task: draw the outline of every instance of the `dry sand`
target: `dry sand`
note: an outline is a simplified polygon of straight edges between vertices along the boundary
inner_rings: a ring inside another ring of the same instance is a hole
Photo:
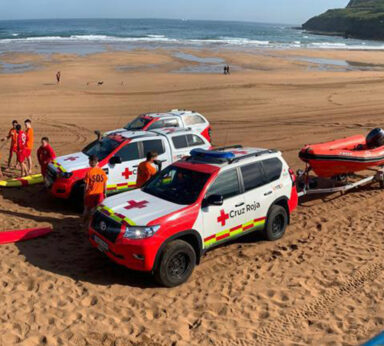
[[[18,343],[29,345],[41,344],[88,345],[189,345],[193,344],[236,345],[357,345],[384,329],[383,193],[372,186],[345,194],[307,200],[296,210],[285,238],[271,244],[253,236],[213,250],[205,256],[188,283],[173,289],[158,288],[146,274],[132,272],[114,265],[89,245],[85,236],[78,228],[78,217],[67,203],[51,199],[41,186],[20,189],[0,189],[0,218],[2,230],[47,225],[53,225],[54,232],[50,237],[0,247],[0,344],[7,345]],[[215,145],[239,143],[246,145],[280,148],[293,169],[302,168],[296,154],[303,144],[367,132],[373,127],[384,126],[384,72],[332,72],[308,70],[306,64],[285,58],[293,52],[280,52],[278,57],[266,55],[224,51],[213,55],[223,57],[231,64],[245,68],[229,76],[209,74],[182,74],[170,73],[187,64],[164,51],[138,51],[129,53],[111,52],[83,57],[68,55],[56,55],[49,58],[31,55],[9,54],[0,58],[11,62],[32,62],[40,66],[38,70],[21,74],[0,75],[0,130],[5,134],[12,119],[32,118],[37,138],[47,134],[59,154],[69,153],[80,149],[93,138],[93,129],[112,129],[124,124],[137,114],[146,111],[160,111],[177,107],[197,110],[207,116],[213,125]],[[382,52],[353,52],[353,60],[376,63],[384,56]],[[305,51],[305,55],[348,59],[350,52]],[[61,69],[62,85],[55,85],[55,72]],[[116,66],[134,66],[134,69],[116,70]],[[194,53],[209,56],[212,52]],[[105,81],[98,87],[96,81]]]

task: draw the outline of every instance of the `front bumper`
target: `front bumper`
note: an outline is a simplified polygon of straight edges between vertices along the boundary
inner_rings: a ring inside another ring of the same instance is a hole
[[[98,249],[106,255],[113,261],[130,269],[141,271],[149,272],[153,270],[155,259],[159,246],[152,238],[131,241],[123,238],[121,233],[114,243],[90,227],[89,232],[89,240],[92,246]]]

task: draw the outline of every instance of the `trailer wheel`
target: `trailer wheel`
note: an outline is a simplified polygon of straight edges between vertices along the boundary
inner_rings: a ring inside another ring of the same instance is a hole
[[[155,278],[157,282],[166,287],[174,287],[186,282],[192,273],[196,264],[196,254],[192,246],[188,243],[182,240],[175,240],[166,245],[161,256],[161,259],[154,273]]]
[[[264,232],[266,239],[270,241],[274,241],[282,238],[285,233],[286,228],[288,223],[288,217],[287,212],[285,208],[279,205],[272,205],[271,209],[267,218],[266,228],[265,226]]]

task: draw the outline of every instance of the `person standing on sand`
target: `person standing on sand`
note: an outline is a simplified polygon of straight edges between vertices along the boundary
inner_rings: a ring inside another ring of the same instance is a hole
[[[84,181],[85,182],[84,203],[84,211],[82,219],[82,223],[85,228],[88,228],[90,219],[96,208],[100,203],[102,203],[106,196],[106,186],[108,177],[107,176],[103,169],[98,166],[99,160],[97,156],[91,155],[89,158],[89,162],[90,168],[86,174]]]
[[[26,133],[22,131],[21,127],[22,126],[18,124],[16,127],[17,137],[17,153],[16,151],[17,157],[17,161],[20,166],[21,172],[21,177],[23,177],[27,175],[27,169],[25,163],[26,156],[25,155],[25,151],[27,139]]]
[[[26,129],[25,133],[27,137],[25,152],[25,156],[27,161],[26,165],[28,174],[31,175],[32,173],[32,158],[31,154],[33,149],[34,141],[34,133],[33,129],[31,125],[31,121],[32,120],[28,119],[24,121]]]
[[[153,166],[156,165],[154,164],[159,165],[158,161],[157,160],[158,155],[157,152],[148,152],[146,157],[146,161],[140,163],[138,167],[136,187],[141,188],[150,178],[156,174],[158,170]],[[160,166],[159,168],[158,167],[159,171],[161,170]]]
[[[19,123],[15,120],[13,120],[12,123],[12,127],[9,131],[7,136],[1,139],[2,142],[6,140],[7,140],[11,139],[11,143],[10,148],[8,160],[7,169],[10,169],[13,153],[17,154],[17,134],[16,127],[18,124]]]
[[[228,76],[230,73],[230,67],[228,64],[226,67],[227,71]]]
[[[41,169],[41,174],[45,177],[46,173],[49,163],[50,163],[56,158],[56,154],[52,147],[51,146],[47,137],[43,137],[41,140],[41,145],[38,150],[37,153],[38,162],[39,162]]]
[[[227,73],[227,67],[225,64],[224,69],[224,75],[228,74]]]
[[[61,73],[59,70],[56,74],[57,85],[58,83],[59,85],[61,78]]]

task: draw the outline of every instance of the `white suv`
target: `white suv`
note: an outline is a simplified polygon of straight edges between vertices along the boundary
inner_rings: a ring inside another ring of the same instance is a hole
[[[132,269],[152,272],[160,283],[169,287],[179,285],[188,279],[203,253],[217,245],[254,231],[263,231],[267,240],[276,240],[283,236],[290,219],[290,213],[296,208],[298,200],[294,174],[278,151],[253,148],[242,148],[238,146],[212,150],[194,149],[190,157],[174,163],[166,168],[146,184],[143,188],[120,194],[105,200],[94,216],[89,231],[90,242],[114,261]]]

